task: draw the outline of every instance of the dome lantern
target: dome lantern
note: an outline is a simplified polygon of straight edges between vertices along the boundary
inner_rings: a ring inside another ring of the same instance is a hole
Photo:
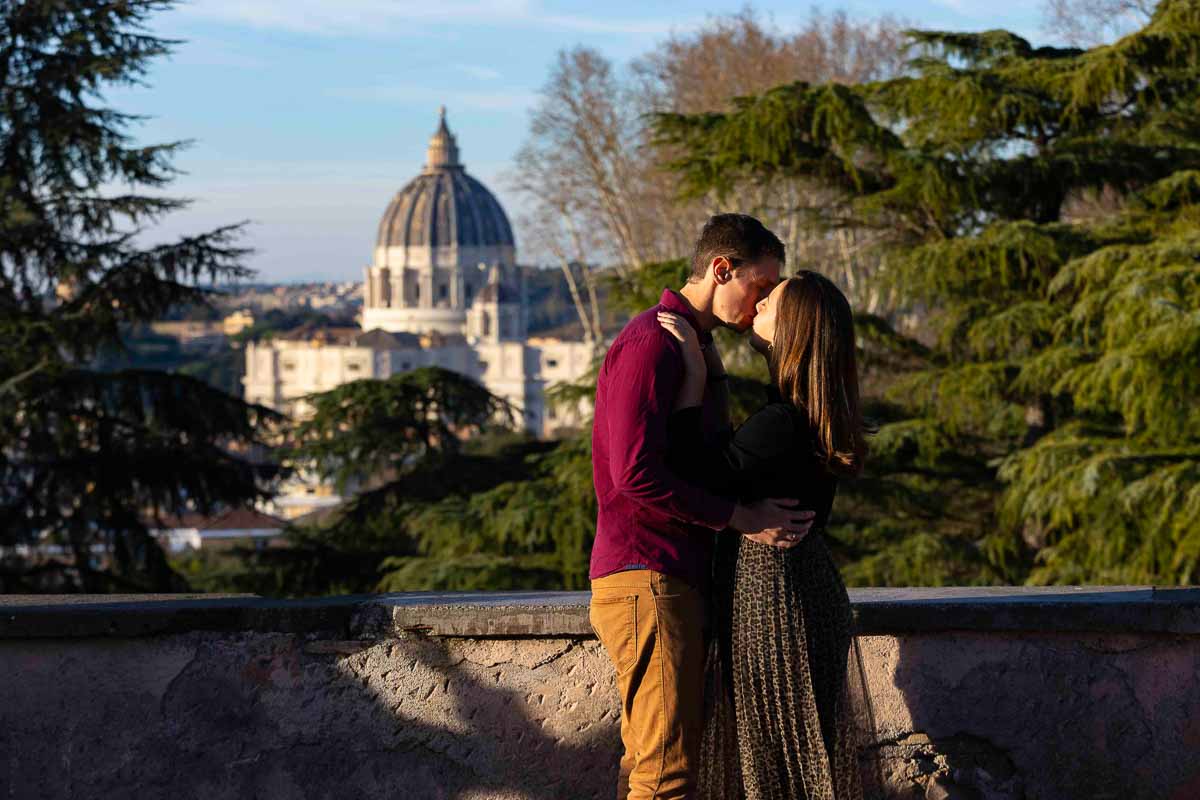
[[[456,140],[446,124],[446,109],[444,105],[439,108],[439,125],[431,139],[428,147],[425,171],[429,172],[441,169],[457,168],[461,167],[458,157],[458,149]]]

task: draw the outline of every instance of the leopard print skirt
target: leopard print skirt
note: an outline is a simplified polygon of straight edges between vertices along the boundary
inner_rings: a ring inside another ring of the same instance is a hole
[[[815,530],[791,550],[762,545],[730,533],[720,537],[715,564],[712,617],[713,631],[706,669],[706,718],[698,780],[698,796],[707,800],[861,800],[862,791],[858,756],[862,716],[852,707],[848,665],[854,661],[851,611],[846,590],[820,531]]]

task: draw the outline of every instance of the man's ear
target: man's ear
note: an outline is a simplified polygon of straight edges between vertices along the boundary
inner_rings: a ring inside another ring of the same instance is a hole
[[[732,278],[732,266],[728,258],[724,256],[717,256],[712,260],[711,265],[715,281],[719,284],[724,284],[729,282]]]

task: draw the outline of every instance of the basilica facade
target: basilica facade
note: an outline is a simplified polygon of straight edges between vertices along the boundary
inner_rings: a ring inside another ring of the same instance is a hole
[[[301,418],[308,410],[302,397],[362,378],[381,378],[425,366],[438,366],[473,378],[514,406],[528,432],[545,437],[579,422],[579,410],[565,411],[546,406],[545,388],[581,377],[589,367],[593,348],[585,342],[527,336],[528,309],[513,233],[504,208],[484,185],[465,171],[443,111],[428,148],[425,167],[392,198],[379,225],[372,262],[365,270],[361,330],[297,338],[280,338],[246,346],[245,399]]]

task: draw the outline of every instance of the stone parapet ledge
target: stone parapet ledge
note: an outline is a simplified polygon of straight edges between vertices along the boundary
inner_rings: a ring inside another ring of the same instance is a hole
[[[103,637],[134,637],[196,631],[234,631],[310,634],[313,638],[372,639],[418,635],[439,637],[568,638],[593,636],[588,620],[588,592],[414,592],[283,601],[250,595],[0,595],[0,639]],[[949,631],[996,631],[1077,632],[1200,635],[1200,588],[1058,586],[1054,587],[985,587],[853,589],[849,592],[859,635],[879,635]]]
[[[56,799],[170,797],[176,800],[290,800],[297,797],[401,797],[416,800],[606,800],[613,796],[620,753],[620,702],[612,663],[588,626],[588,592],[412,593],[280,601],[250,595],[0,596],[0,797]],[[869,800],[1195,800],[1200,789],[1200,588],[1129,587],[864,588],[850,592],[858,632],[854,672],[863,682],[860,767]]]

